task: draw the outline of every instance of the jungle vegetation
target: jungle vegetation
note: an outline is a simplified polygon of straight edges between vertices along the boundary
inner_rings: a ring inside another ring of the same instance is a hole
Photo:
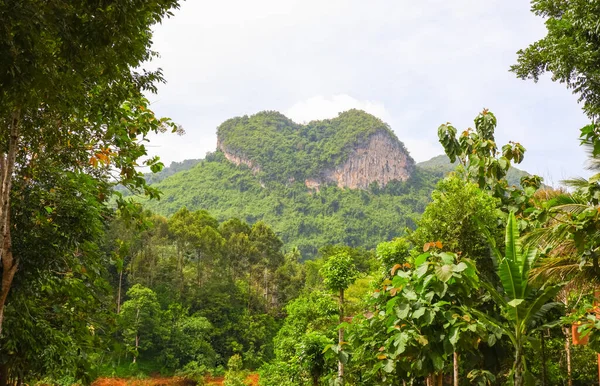
[[[160,132],[183,133],[175,122],[154,115],[145,96],[163,80],[160,71],[143,71],[143,63],[157,54],[151,51],[152,28],[179,6],[176,0],[77,2],[23,0],[16,3],[0,2],[0,191],[0,386],[30,384],[88,384],[99,376],[141,378],[157,374],[179,376],[200,385],[208,374],[225,376],[225,385],[243,385],[246,370],[260,373],[260,385],[588,385],[598,383],[597,360],[600,349],[600,323],[597,318],[600,269],[600,143],[599,30],[600,8],[595,1],[532,1],[532,11],[546,20],[547,35],[521,51],[512,71],[520,78],[536,80],[545,72],[575,92],[591,122],[580,130],[581,145],[588,153],[593,177],[565,180],[570,190],[545,187],[538,176],[522,175],[518,185],[508,180],[511,167],[520,164],[527,153],[524,144],[495,142],[496,116],[486,109],[476,115],[472,129],[460,130],[448,122],[438,127],[438,138],[449,160],[458,165],[450,174],[417,168],[409,180],[363,191],[325,186],[317,193],[282,176],[300,177],[344,160],[350,146],[373,130],[390,130],[380,120],[360,124],[365,115],[353,110],[318,126],[293,124],[274,112],[259,115],[253,123],[241,118],[230,120],[219,130],[234,133],[227,138],[262,163],[264,176],[228,163],[218,151],[199,162],[183,162],[180,171],[150,185],[138,167],[142,163],[156,173],[164,169],[158,158],[147,158],[147,135]],[[260,126],[260,119],[275,119],[282,127],[268,135],[272,147],[257,147],[263,134],[244,130],[246,124]],[[294,146],[298,152],[293,164],[280,157]],[[296,128],[286,143],[288,127]]]

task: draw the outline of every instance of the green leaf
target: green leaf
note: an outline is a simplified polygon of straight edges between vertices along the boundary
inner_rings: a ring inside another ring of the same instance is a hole
[[[413,319],[417,319],[424,315],[425,311],[426,311],[426,307],[422,307],[413,312],[412,317]]]
[[[457,265],[454,266],[452,270],[457,273],[461,272],[467,269],[468,267],[466,263],[462,262]]]
[[[394,371],[394,361],[388,359],[385,366],[383,368],[384,371],[388,373],[390,373]]]
[[[519,305],[525,301],[524,299],[514,299],[506,303],[512,307],[516,307],[515,308],[519,306]]]
[[[428,264],[422,264],[414,271],[417,276],[418,277],[420,278],[424,276],[428,271]]]
[[[402,303],[396,307],[396,314],[399,319],[405,319],[407,318],[410,311],[410,307],[408,303]]]
[[[436,266],[434,270],[435,273],[437,278],[441,281],[445,283],[446,282],[452,277],[453,271],[453,266],[448,264],[446,264],[442,266]]]
[[[460,335],[459,327],[454,327],[450,330],[449,337],[449,342],[455,347],[458,342]]]
[[[422,253],[415,259],[414,264],[415,267],[419,267],[427,260],[430,255],[430,253]]]

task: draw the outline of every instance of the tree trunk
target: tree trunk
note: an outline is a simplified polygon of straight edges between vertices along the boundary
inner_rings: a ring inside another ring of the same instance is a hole
[[[453,384],[454,386],[458,386],[459,384],[459,370],[458,357],[458,353],[455,351],[454,350],[453,357]]]
[[[542,386],[546,386],[547,374],[546,362],[545,343],[545,338],[544,333],[541,329],[540,333],[541,347],[541,365],[542,369],[541,378],[541,382]]]
[[[340,288],[339,299],[339,323],[342,324],[344,320],[344,290]],[[344,385],[344,365],[341,360],[338,360],[338,375],[339,385]],[[341,351],[342,348],[342,344],[344,340],[344,329],[340,326],[338,333],[338,346]]]
[[[0,290],[0,337],[2,334],[2,329],[5,305],[13,279],[18,267],[17,259],[13,256],[12,249],[12,243],[10,227],[10,197],[12,186],[12,181],[18,145],[18,130],[20,114],[20,110],[16,109],[13,113],[11,119],[10,133],[8,140],[8,152],[0,155],[0,258],[2,265],[2,280]]]
[[[514,386],[523,386],[523,370],[522,368],[523,366],[521,349],[517,347],[515,355],[514,376]]]
[[[436,378],[436,386],[443,386],[443,373],[441,372],[437,374]]]
[[[5,306],[9,291],[11,287],[13,279],[18,267],[17,262],[12,253],[12,243],[9,224],[6,224],[4,228],[3,245],[0,251],[0,255],[2,259],[2,281],[0,291],[0,337],[2,334],[2,327],[3,323]],[[7,217],[6,222],[9,223],[9,217]]]
[[[9,384],[9,378],[8,365],[4,364],[0,365],[0,386],[8,386]]]
[[[565,351],[566,355],[567,371],[567,381],[568,386],[573,386],[572,374],[571,359],[571,345],[569,329],[569,328],[564,326],[563,331],[565,335]]]
[[[139,346],[139,336],[140,335],[136,334],[135,341],[135,353],[133,357],[133,363],[136,363],[138,350]]]
[[[268,272],[268,267],[265,267],[264,275],[265,277],[265,304],[267,313],[270,307],[269,299]]]
[[[117,315],[120,314],[121,300],[122,282],[123,271],[123,267],[122,267],[119,274],[118,297],[117,295]]]

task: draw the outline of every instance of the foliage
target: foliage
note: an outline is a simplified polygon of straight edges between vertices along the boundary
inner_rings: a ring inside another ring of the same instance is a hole
[[[523,189],[513,186],[508,186],[506,177],[512,163],[520,164],[524,157],[525,149],[521,144],[512,142],[502,146],[500,154],[494,135],[497,120],[494,114],[485,109],[474,120],[475,130],[470,128],[457,136],[457,130],[449,123],[441,125],[438,129],[439,140],[451,162],[459,161],[461,167],[459,171],[464,180],[468,180],[477,184],[480,189],[501,200],[501,208],[507,212],[513,211],[519,214],[525,213],[530,207],[530,199],[541,185],[541,178],[537,176],[529,176],[520,178]]]
[[[390,183],[378,193],[359,190],[343,189],[333,186],[324,186],[317,192],[309,192],[303,182],[284,184],[272,184],[266,187],[261,186],[261,180],[245,166],[237,167],[225,159],[222,153],[214,153],[194,167],[169,177],[154,186],[164,194],[160,201],[144,203],[147,208],[163,215],[172,215],[184,206],[191,210],[206,209],[220,221],[237,217],[251,224],[262,221],[270,225],[283,242],[287,251],[297,247],[304,258],[315,257],[322,246],[340,244],[353,247],[374,248],[381,240],[388,240],[403,234],[406,228],[414,228],[416,219],[424,210],[437,179],[429,173],[417,170],[408,181]]]
[[[501,237],[500,218],[497,208],[499,201],[481,191],[475,184],[466,182],[455,176],[451,176],[440,181],[436,189],[432,194],[432,202],[427,206],[423,215],[419,221],[417,230],[409,236],[415,245],[425,245],[430,242],[441,241],[444,250],[452,252],[475,261],[479,270],[488,281],[496,281],[493,262],[486,236],[487,232],[498,241]]]
[[[502,318],[498,318],[476,310],[471,310],[481,321],[490,325],[496,332],[508,336],[515,350],[515,360],[513,366],[511,380],[518,386],[531,383],[531,377],[523,352],[526,343],[532,338],[537,329],[545,326],[549,323],[558,321],[545,320],[549,312],[561,303],[551,302],[563,285],[548,285],[538,288],[529,283],[529,275],[539,256],[538,251],[532,247],[522,247],[519,238],[518,228],[514,214],[510,213],[506,227],[505,250],[504,258],[496,248],[495,251],[498,261],[498,273],[501,283],[500,291],[487,283],[482,283],[500,310]]]
[[[451,162],[449,158],[446,154],[444,154],[432,158],[429,160],[417,163],[416,168],[430,171],[440,177],[445,177],[449,174],[456,171],[460,164],[458,160]],[[520,186],[522,177],[530,177],[531,175],[527,172],[517,168],[511,165],[508,170],[505,176],[508,186]]]
[[[266,181],[275,180],[286,182],[290,179],[301,181],[311,177],[316,177],[326,168],[336,166],[344,162],[353,148],[377,132],[383,131],[397,141],[389,126],[377,118],[360,110],[350,110],[339,114],[336,118],[319,121],[312,121],[304,126],[293,122],[278,112],[266,111],[250,116],[246,116],[230,119],[220,125],[217,132],[220,148],[249,160],[261,170],[259,177]]]
[[[346,253],[338,253],[327,258],[320,270],[320,274],[323,276],[325,285],[329,290],[336,291],[344,290],[358,278],[358,272],[351,257]]]
[[[525,49],[518,51],[518,62],[510,68],[518,77],[523,79],[530,78],[538,82],[541,75],[547,72],[551,73],[553,81],[563,83],[570,89],[579,96],[579,101],[583,103],[583,110],[592,121],[596,121],[600,114],[600,85],[597,74],[600,69],[600,31],[597,26],[597,21],[600,17],[600,8],[597,0],[589,1],[582,0],[566,1],[532,0],[532,11],[538,16],[546,18],[545,24],[547,31],[546,36],[535,42]]]
[[[246,373],[243,369],[243,364],[242,359],[240,355],[237,354],[230,357],[227,365],[228,369],[226,373],[224,382],[224,386],[247,386],[247,383],[245,381]]]
[[[0,236],[1,283],[0,294],[0,337],[3,341],[28,340],[24,335],[31,333],[44,335],[47,341],[22,346],[25,351],[2,356],[0,382],[22,383],[40,375],[39,371],[50,377],[79,377],[87,360],[85,353],[79,359],[63,358],[67,353],[94,350],[87,323],[97,318],[90,313],[97,311],[99,320],[106,316],[102,296],[93,289],[102,287],[100,271],[92,261],[100,241],[103,223],[110,215],[108,208],[113,186],[120,183],[137,192],[156,198],[158,192],[147,186],[138,167],[143,165],[156,172],[163,166],[156,157],[144,159],[147,154],[145,143],[150,133],[180,130],[170,119],[155,117],[144,94],[153,91],[162,79],[160,71],[142,71],[141,65],[156,55],[150,50],[153,25],[162,21],[178,4],[178,0],[83,2],[73,2],[24,0],[17,3],[0,2],[0,69]],[[31,306],[34,325],[16,321],[8,314],[20,306]],[[138,206],[116,198],[122,214],[137,214]],[[35,288],[42,293],[54,292],[45,303],[40,297],[24,298]],[[17,356],[28,356],[28,362],[14,363]],[[80,305],[71,305],[70,297],[82,300]],[[4,317],[13,330],[2,329]],[[58,278],[73,275],[64,281]]]
[[[393,240],[385,242],[379,243],[376,248],[376,256],[382,267],[384,274],[390,271],[395,264],[403,264],[408,256],[411,249],[410,243],[405,238],[394,238]]]
[[[303,295],[286,306],[287,316],[280,330],[274,340],[275,350],[275,358],[271,364],[266,364],[261,367],[261,385],[267,386],[284,385],[314,385],[322,375],[327,374],[333,367],[332,363],[322,356],[326,345],[333,343],[336,332],[338,313],[337,305],[328,294],[320,291],[314,291]],[[320,354],[317,347],[321,348]]]
[[[136,284],[127,293],[129,300],[123,303],[119,317],[119,321],[122,326],[124,338],[127,346],[134,357],[134,363],[136,357],[142,352],[151,348],[153,335],[159,333],[156,328],[160,327],[160,306],[157,300],[156,295],[152,290]]]
[[[468,309],[477,299],[477,290],[480,284],[476,269],[471,261],[446,252],[429,251],[416,257],[409,265],[396,264],[371,299],[371,312],[350,326],[350,342],[353,350],[350,368],[354,378],[369,384],[384,385],[441,372],[445,370],[454,352],[476,350],[480,337],[486,335],[483,325],[477,322]]]

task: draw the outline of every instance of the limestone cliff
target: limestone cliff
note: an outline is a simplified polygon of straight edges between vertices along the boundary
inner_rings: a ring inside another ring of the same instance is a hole
[[[230,149],[224,146],[219,138],[217,141],[217,150],[222,151],[226,159],[238,166],[242,164],[247,166],[251,169],[254,174],[256,174],[261,171],[260,167],[253,162],[253,161],[249,159],[244,155],[234,149]]]
[[[365,142],[357,146],[350,152],[346,161],[342,164],[336,167],[326,169],[318,176],[306,179],[305,183],[308,188],[318,189],[321,184],[333,183],[342,188],[359,189],[366,189],[375,181],[381,188],[393,180],[405,181],[412,175],[415,165],[414,161],[396,138],[392,137],[388,131],[380,130],[369,136]]]

